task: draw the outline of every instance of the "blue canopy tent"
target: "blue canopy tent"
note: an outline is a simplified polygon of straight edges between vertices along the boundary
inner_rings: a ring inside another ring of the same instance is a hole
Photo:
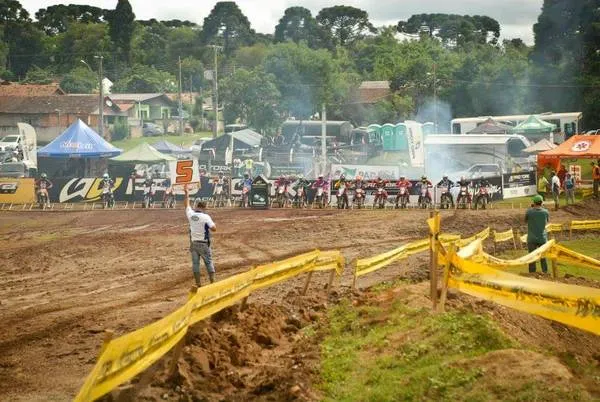
[[[105,172],[107,168],[107,159],[121,154],[122,150],[115,147],[106,141],[82,121],[78,119],[65,131],[46,146],[38,150],[37,155],[39,159],[39,171],[48,173],[52,177],[84,177],[97,176]]]
[[[79,119],[78,119],[59,136],[47,145],[38,151],[38,157],[59,158],[107,158],[119,155],[122,151],[109,143],[101,137],[92,129]]]

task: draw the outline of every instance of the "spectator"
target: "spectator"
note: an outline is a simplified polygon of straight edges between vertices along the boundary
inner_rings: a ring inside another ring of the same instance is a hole
[[[547,209],[543,208],[543,198],[539,195],[537,195],[532,198],[533,203],[531,208],[528,209],[525,216],[525,220],[528,226],[527,241],[528,251],[531,252],[544,245],[547,241],[547,237],[546,226],[549,221],[549,214]],[[543,258],[540,260],[542,272],[547,274],[547,264],[546,259]],[[536,263],[534,262],[529,264],[529,272],[531,273],[536,272]]]
[[[553,171],[551,174],[551,189],[552,195],[555,205],[555,210],[559,210],[559,198],[561,186],[561,182],[559,178],[555,172]]]
[[[541,175],[538,179],[538,185],[537,187],[538,193],[542,198],[544,201],[549,187],[549,183],[545,176]]]
[[[567,172],[567,170],[565,166],[563,165],[561,165],[557,175],[564,189],[564,184]]]
[[[598,194],[600,182],[600,159],[598,163],[599,164],[597,164],[593,162],[591,163],[592,167],[593,189],[593,195],[595,199],[599,199],[599,194]]]
[[[566,194],[566,205],[570,204],[569,203],[569,199],[574,205],[575,201],[574,197],[575,189],[575,180],[570,173],[567,173],[564,182],[564,186]]]

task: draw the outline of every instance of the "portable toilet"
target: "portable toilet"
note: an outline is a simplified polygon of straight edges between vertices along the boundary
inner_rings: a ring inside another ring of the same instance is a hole
[[[424,137],[431,134],[436,134],[435,124],[432,122],[427,122],[422,125],[422,130]]]
[[[379,136],[381,136],[382,126],[377,124],[372,124],[367,127],[368,132],[369,131],[373,131],[377,133],[378,133]]]
[[[391,124],[387,123],[381,127],[381,133],[383,145],[383,151],[396,151],[396,139],[395,126]]]
[[[407,126],[403,123],[399,123],[395,125],[396,150],[401,151],[408,151],[408,131]]]

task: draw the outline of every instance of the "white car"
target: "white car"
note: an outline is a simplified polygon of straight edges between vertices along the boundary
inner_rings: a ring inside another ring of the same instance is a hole
[[[467,179],[477,179],[483,177],[487,178],[492,177],[501,176],[503,173],[502,168],[497,164],[475,164],[465,170],[450,173],[449,176],[457,179],[463,176]]]
[[[2,152],[16,149],[19,144],[22,144],[23,139],[21,135],[13,134],[15,135],[8,135],[1,139],[0,142],[0,152]]]

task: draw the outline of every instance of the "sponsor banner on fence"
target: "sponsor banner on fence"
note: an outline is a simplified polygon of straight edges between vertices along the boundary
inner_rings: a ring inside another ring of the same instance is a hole
[[[536,175],[534,171],[530,172],[526,172],[505,174],[503,176],[503,198],[506,199],[530,196],[537,194],[536,183]]]
[[[35,190],[35,179],[31,178],[0,178],[0,203],[12,203],[17,204],[32,203],[36,201]]]
[[[398,180],[400,173],[400,169],[396,166],[359,165],[332,164],[331,169],[331,173],[332,177],[337,178],[343,173],[347,179],[354,179],[358,176],[361,176],[365,180],[374,180],[379,177],[385,180]]]
[[[493,238],[496,243],[509,241],[514,240],[514,233],[512,229],[510,229],[504,232],[500,232],[494,231],[493,234]]]

